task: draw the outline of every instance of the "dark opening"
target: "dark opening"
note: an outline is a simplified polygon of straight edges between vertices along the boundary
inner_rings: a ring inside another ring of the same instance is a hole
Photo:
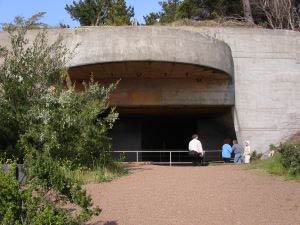
[[[197,133],[197,122],[195,118],[187,118],[176,116],[150,116],[146,117],[142,120],[141,139],[141,148],[146,150],[161,149],[163,150],[168,149],[174,149],[172,150],[180,149],[185,150],[187,147],[187,142],[190,138],[193,133]]]
[[[209,161],[220,159],[220,152],[209,152],[215,150],[220,150],[225,138],[236,139],[230,108],[227,108],[220,112],[184,113],[177,113],[164,115],[152,114],[145,114],[141,115],[135,114],[121,114],[112,132],[113,144],[113,150],[118,151],[158,151],[149,153],[139,153],[139,161],[169,162],[169,153],[159,153],[159,151],[188,151],[188,144],[193,134],[198,133],[204,149],[207,153],[206,158]],[[187,153],[172,153],[172,161],[191,161]],[[135,153],[126,154],[127,161],[135,161],[137,157]]]

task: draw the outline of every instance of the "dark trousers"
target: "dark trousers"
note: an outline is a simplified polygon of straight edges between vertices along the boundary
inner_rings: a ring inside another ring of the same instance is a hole
[[[189,151],[189,154],[192,158],[192,162],[194,166],[199,165],[203,165],[203,156],[199,153],[195,151]]]
[[[226,163],[230,163],[230,158],[223,158],[225,164]]]

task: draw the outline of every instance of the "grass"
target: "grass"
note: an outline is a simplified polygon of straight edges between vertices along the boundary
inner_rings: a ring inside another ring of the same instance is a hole
[[[275,156],[267,160],[258,160],[254,162],[250,165],[250,168],[257,169],[261,171],[267,172],[269,174],[273,175],[280,176],[287,180],[291,180],[300,181],[300,174],[294,175],[290,175],[289,171],[288,169],[283,167],[281,163],[281,156],[279,155],[275,155]]]
[[[219,27],[217,26],[226,27],[248,27],[246,28],[253,27],[260,27],[257,25],[250,24],[244,21],[243,22],[241,18],[222,18],[211,20],[205,20],[197,21],[190,19],[188,19],[184,18],[186,19],[181,19],[171,23],[163,24],[157,23],[156,26],[165,26],[163,25],[176,27],[183,26],[203,27]]]
[[[120,177],[128,174],[128,170],[124,167],[122,163],[117,161],[115,161],[106,166],[96,166],[92,169],[86,168],[80,168],[72,171],[70,170],[68,171],[69,175],[78,180],[84,184],[91,183],[96,183],[109,182],[118,177]]]

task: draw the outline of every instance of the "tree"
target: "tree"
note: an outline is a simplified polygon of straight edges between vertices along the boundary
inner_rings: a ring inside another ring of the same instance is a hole
[[[212,19],[227,17],[241,17],[243,13],[243,9],[242,7],[241,0],[186,0],[182,1],[170,1],[160,2],[162,9],[162,11],[158,13],[152,13],[144,17],[145,21],[155,18],[157,14],[161,23],[167,23],[172,22],[178,19],[185,18],[197,20],[201,20]]]
[[[79,0],[79,2],[74,2],[70,5],[66,5],[65,10],[70,14],[72,19],[79,21],[81,26],[89,26],[112,25],[129,25],[131,19],[134,15],[134,8],[130,6],[127,8],[125,0]]]
[[[160,21],[158,21],[160,17],[159,13],[155,13],[153,12],[145,16],[143,16],[144,20],[145,20],[145,24],[148,25],[153,25],[159,22]]]
[[[0,142],[5,150],[7,156],[11,158],[16,157],[22,161],[31,150],[42,152],[47,151],[56,160],[70,160],[74,166],[85,165],[89,167],[96,163],[104,164],[109,161],[110,141],[108,130],[112,128],[113,123],[117,116],[114,110],[110,110],[108,99],[115,86],[105,88],[94,82],[85,85],[85,92],[77,93],[71,83],[67,73],[66,64],[74,52],[67,49],[61,37],[52,44],[48,44],[46,29],[32,34],[33,40],[29,40],[27,32],[41,15],[37,15],[29,20],[18,20],[16,24],[12,24],[6,27],[11,40],[11,48],[2,48],[2,59],[3,63],[0,67]],[[78,157],[73,157],[75,152]]]
[[[109,144],[106,132],[116,118],[116,114],[111,111],[103,113],[108,107],[108,99],[111,88],[106,88],[94,83],[86,87],[86,93],[75,93],[73,88],[66,88],[65,83],[68,78],[65,66],[72,52],[67,49],[60,38],[51,44],[48,43],[46,30],[42,29],[31,33],[32,40],[28,39],[28,29],[37,28],[37,20],[44,14],[38,14],[28,20],[18,17],[14,24],[9,24],[5,26],[11,42],[9,48],[1,47],[0,86],[0,120],[1,140],[18,151],[14,153],[7,151],[13,157],[22,157],[27,177],[25,182],[17,183],[14,174],[15,162],[13,163],[11,172],[7,174],[0,168],[0,224],[31,224],[35,225],[42,224],[68,224],[79,225],[88,220],[91,216],[99,214],[100,208],[92,208],[92,200],[81,187],[80,182],[72,176],[72,170],[66,166],[66,160],[72,157],[63,157],[68,154],[66,143],[75,149],[88,150],[76,152],[81,160],[88,160],[94,156],[102,156],[107,163]],[[79,143],[69,141],[71,134],[70,130],[80,126],[83,131],[76,130]],[[74,213],[62,207],[67,202],[74,204],[80,210]],[[72,167],[83,165],[77,160],[72,160]],[[71,156],[76,159],[73,151]],[[74,118],[81,117],[80,121]],[[0,164],[4,163],[1,158]],[[20,150],[24,150],[19,154]]]
[[[79,21],[80,25],[83,26],[97,26],[105,24],[105,18],[106,20],[108,14],[108,10],[112,3],[111,0],[80,0],[78,3],[74,1],[73,1],[72,5],[66,5],[65,10],[70,14],[72,19],[75,20]]]
[[[74,168],[81,166],[88,168],[95,166],[107,166],[111,161],[110,152],[111,140],[108,136],[108,131],[112,128],[114,123],[118,116],[114,109],[110,109],[108,102],[111,93],[115,88],[115,83],[106,88],[92,81],[84,85],[85,89],[81,92],[77,92],[73,86],[69,87],[68,90],[58,89],[54,89],[42,97],[41,104],[34,106],[27,112],[27,116],[33,119],[29,120],[28,128],[24,134],[22,134],[19,143],[20,147],[27,153],[42,152],[48,152],[53,159],[57,161],[69,162],[70,166]]]
[[[123,0],[115,0],[112,5],[112,7],[109,7],[108,14],[106,21],[108,25],[130,25],[131,23],[131,18],[134,17],[134,8],[130,6],[128,7],[126,6],[126,2]]]
[[[249,0],[242,0],[243,5],[244,15],[246,22],[251,23],[249,24],[254,24],[254,20],[253,19],[251,7],[250,2]]]
[[[256,0],[255,3],[256,3],[256,7],[262,12],[265,17],[269,27],[273,28],[274,29],[289,29],[293,30],[298,29],[300,28],[300,1],[298,0]]]
[[[61,37],[49,45],[46,36],[46,32],[43,28],[37,33],[30,46],[26,35],[29,29],[36,28],[40,28],[40,24],[36,21],[45,13],[41,13],[31,17],[28,21],[23,18],[17,17],[14,24],[8,24],[4,26],[10,37],[10,42],[11,48],[2,48],[2,52],[0,56],[0,61],[4,62],[0,66],[0,133],[0,145],[2,149],[6,149],[7,156],[13,156],[22,159],[24,155],[18,147],[18,142],[20,135],[24,133],[28,127],[29,122],[26,116],[30,108],[34,105],[39,104],[41,98],[47,93],[50,86],[60,86],[62,81],[66,75],[65,65],[72,53],[63,45]]]
[[[182,6],[180,10],[184,18],[197,19],[197,20],[202,19],[213,19],[221,17],[236,17],[241,15],[241,4],[240,0],[185,0],[182,5]]]
[[[166,0],[168,1],[163,1],[159,2],[160,6],[162,7],[162,11],[160,13],[160,23],[170,23],[176,21],[179,17],[179,9],[182,3],[182,1],[180,0]]]

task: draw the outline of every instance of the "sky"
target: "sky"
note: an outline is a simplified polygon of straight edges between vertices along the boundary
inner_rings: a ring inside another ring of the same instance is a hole
[[[69,15],[64,9],[66,4],[71,4],[74,0],[0,0],[0,23],[5,23],[12,22],[16,16],[22,16],[26,18],[30,17],[30,16],[39,12],[47,12],[41,22],[45,23],[51,26],[55,26],[62,23],[69,25],[72,27],[80,26],[77,21],[73,21]],[[155,12],[160,10],[159,3],[158,5],[159,0],[126,0],[128,6],[129,5],[134,6],[135,12],[135,17],[140,23],[144,23],[143,16],[151,12]]]

